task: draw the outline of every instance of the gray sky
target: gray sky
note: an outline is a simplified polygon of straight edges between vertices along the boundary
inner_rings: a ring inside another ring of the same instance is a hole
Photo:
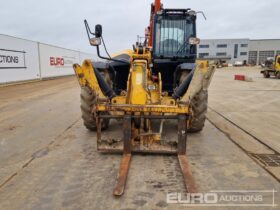
[[[150,6],[153,0],[68,0],[49,0],[45,1],[33,0],[0,0],[0,33],[14,36],[73,49],[78,49],[87,52],[95,52],[94,48],[89,46],[83,22],[86,17],[93,30],[95,24],[102,24],[104,38],[110,53],[130,48],[136,40],[137,35],[143,36],[145,27],[149,24]],[[236,0],[232,1],[220,0],[161,0],[165,8],[191,8],[198,11],[204,11],[207,17],[207,22],[202,16],[198,16],[197,26],[198,38],[244,38],[259,39],[280,38],[279,5],[279,0]]]

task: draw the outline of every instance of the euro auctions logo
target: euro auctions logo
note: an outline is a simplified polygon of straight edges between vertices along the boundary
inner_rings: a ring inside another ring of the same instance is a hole
[[[189,193],[185,194],[179,193],[168,193],[166,198],[167,204],[178,204],[182,206],[201,207],[209,207],[213,206],[218,207],[239,207],[243,206],[248,207],[274,207],[278,206],[275,200],[276,194],[277,196],[277,191],[273,190],[265,190],[261,191],[255,190],[231,190],[225,191],[219,190],[221,191],[211,191],[208,193]]]
[[[0,49],[0,69],[26,69],[26,52],[24,51],[15,50],[7,49]]]
[[[64,66],[64,58],[58,57],[50,57],[50,65],[53,66]]]

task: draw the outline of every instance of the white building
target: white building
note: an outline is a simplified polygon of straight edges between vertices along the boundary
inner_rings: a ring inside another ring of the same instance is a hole
[[[209,58],[220,59],[228,63],[233,64],[237,61],[245,63],[253,64],[254,65],[258,65],[262,63],[269,57],[273,57],[280,53],[280,39],[255,40],[251,40],[247,38],[243,39],[203,39],[198,47],[198,58]]]
[[[268,57],[273,57],[280,54],[280,39],[269,39],[265,40],[250,40],[249,55],[248,61],[250,64],[254,64],[254,65],[263,63]]]

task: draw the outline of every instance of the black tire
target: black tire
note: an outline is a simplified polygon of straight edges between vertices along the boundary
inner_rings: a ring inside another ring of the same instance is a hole
[[[193,114],[192,118],[190,120],[190,125],[188,129],[188,132],[193,133],[200,132],[203,128],[205,123],[207,110],[208,104],[208,91],[202,90],[200,90],[192,100],[191,103],[191,107]],[[182,83],[189,73],[189,71],[184,71],[182,72],[181,73],[179,83],[180,84]]]
[[[194,133],[199,132],[202,130],[205,124],[206,118],[207,109],[208,105],[208,91],[202,90],[192,99],[191,106],[193,112],[193,116],[190,122],[190,127],[188,128],[188,132]]]
[[[97,130],[95,117],[91,111],[92,110],[92,106],[96,103],[96,94],[87,87],[82,87],[81,90],[80,99],[81,97],[81,106],[82,118],[84,122],[84,126],[89,130],[91,131],[95,131]],[[101,127],[103,130],[108,128],[109,124],[109,119],[102,119],[101,123]]]
[[[263,73],[264,77],[265,78],[270,78],[270,75],[268,71],[266,71]]]
[[[280,71],[278,71],[278,73],[276,75],[277,78],[280,79]]]

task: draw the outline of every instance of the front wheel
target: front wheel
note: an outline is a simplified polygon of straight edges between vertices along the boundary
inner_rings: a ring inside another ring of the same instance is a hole
[[[263,73],[264,77],[265,78],[270,78],[270,75],[268,71],[266,71]]]
[[[191,103],[191,107],[193,112],[193,116],[190,123],[190,127],[189,127],[188,131],[192,133],[199,132],[203,129],[205,124],[206,118],[207,109],[208,105],[208,91],[206,90],[202,90],[192,99]]]
[[[92,107],[95,105],[96,101],[96,94],[87,87],[82,87],[80,96],[81,100],[81,106],[82,118],[84,122],[84,126],[89,130],[91,131],[95,131],[97,130],[96,121],[94,116],[92,112]],[[101,127],[103,130],[108,128],[109,123],[109,119],[102,119],[101,122]]]
[[[193,115],[190,121],[190,125],[188,128],[188,132],[193,133],[200,132],[203,128],[206,120],[206,116],[208,104],[208,91],[206,90],[201,89],[194,97],[191,102],[191,108],[193,112]],[[185,71],[180,74],[179,84],[180,84],[184,81],[190,72],[189,71]]]

